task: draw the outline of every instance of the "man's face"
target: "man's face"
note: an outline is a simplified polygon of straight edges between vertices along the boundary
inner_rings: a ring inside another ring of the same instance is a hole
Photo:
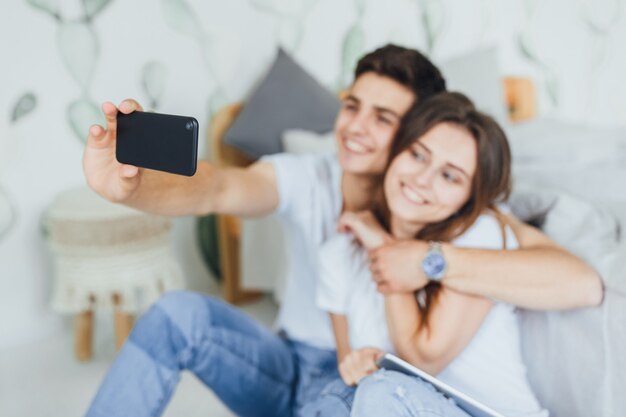
[[[381,175],[385,169],[390,146],[395,134],[399,127],[402,116],[408,111],[415,99],[414,93],[408,88],[390,78],[378,75],[372,72],[362,74],[356,79],[345,98],[341,109],[336,120],[335,127],[339,161],[344,172],[363,175]]]

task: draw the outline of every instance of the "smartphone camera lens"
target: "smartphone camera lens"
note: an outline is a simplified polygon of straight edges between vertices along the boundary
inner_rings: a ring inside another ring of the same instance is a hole
[[[186,130],[192,130],[194,126],[192,122],[190,121],[188,122],[187,122],[185,126]]]

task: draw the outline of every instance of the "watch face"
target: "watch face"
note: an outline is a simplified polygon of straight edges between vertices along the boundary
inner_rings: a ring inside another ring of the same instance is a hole
[[[430,253],[424,260],[422,264],[424,272],[428,278],[439,278],[444,273],[446,266],[446,262],[444,258],[441,254],[435,253]]]

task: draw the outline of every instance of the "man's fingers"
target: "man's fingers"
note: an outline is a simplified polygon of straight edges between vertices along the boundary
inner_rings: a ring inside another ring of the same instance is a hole
[[[128,98],[130,99],[126,99],[120,103],[119,108],[119,109],[122,113],[127,114],[131,113],[135,111],[143,111],[142,107],[136,100],[132,99]]]
[[[139,172],[139,168],[135,166],[131,165],[123,164],[120,168],[120,176],[125,179],[131,179],[137,176]]]
[[[105,147],[107,143],[106,138],[106,130],[99,125],[92,125],[89,130],[87,141],[87,146],[99,148]]]

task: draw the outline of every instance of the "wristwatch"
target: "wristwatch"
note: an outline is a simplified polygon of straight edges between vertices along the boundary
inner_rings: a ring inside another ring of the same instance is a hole
[[[440,282],[444,277],[447,270],[447,262],[443,254],[441,242],[436,242],[432,241],[428,243],[430,246],[422,262],[422,269],[427,278],[431,281]]]

